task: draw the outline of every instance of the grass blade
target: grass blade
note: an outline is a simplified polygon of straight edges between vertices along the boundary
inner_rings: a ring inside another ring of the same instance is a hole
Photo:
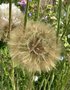
[[[57,37],[59,36],[60,24],[61,14],[62,4],[62,0],[59,0],[58,5],[58,20],[57,31],[57,35],[56,33]]]

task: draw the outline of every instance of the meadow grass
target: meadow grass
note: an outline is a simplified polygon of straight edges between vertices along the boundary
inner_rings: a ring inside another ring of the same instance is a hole
[[[0,41],[0,90],[70,90],[70,85],[69,87],[70,83],[70,61],[69,61],[67,55],[68,53],[69,58],[70,56],[69,55],[70,49],[70,45],[67,40],[68,35],[70,34],[69,29],[70,31],[70,5],[68,2],[67,6],[65,3],[64,10],[63,9],[62,10],[63,6],[62,0],[57,0],[58,4],[57,9],[57,22],[56,20],[57,24],[56,26],[57,28],[57,37],[60,38],[61,38],[63,44],[62,47],[63,45],[61,56],[59,59],[59,61],[56,66],[56,68],[48,72],[35,73],[34,75],[31,74],[27,71],[23,69],[19,66],[14,67],[14,63],[13,63],[11,58],[9,54],[9,49],[7,45],[7,44],[2,41]],[[27,20],[28,6],[28,0],[27,1],[27,5],[24,24],[26,29]],[[11,22],[11,2],[9,2],[10,7],[9,11],[10,9],[9,18],[9,30],[10,32]],[[39,1],[38,4],[38,9],[37,14],[38,16],[36,17],[39,17],[39,4],[40,0],[37,1]],[[33,79],[34,76],[37,76],[38,78],[38,80]],[[65,12],[66,14],[66,16],[62,16],[65,14],[61,12]],[[0,4],[2,1],[3,0],[0,0]],[[64,24],[61,24],[61,20],[62,22]]]

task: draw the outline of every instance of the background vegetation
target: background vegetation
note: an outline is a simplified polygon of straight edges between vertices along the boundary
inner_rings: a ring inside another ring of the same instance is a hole
[[[42,21],[42,22],[51,24],[56,29],[57,33],[57,35],[56,33],[58,39],[61,39],[63,45],[61,56],[59,59],[59,61],[56,66],[57,66],[56,69],[54,69],[51,71],[47,73],[42,72],[41,74],[37,73],[34,75],[34,79],[27,71],[22,70],[20,67],[15,67],[14,69],[13,64],[10,57],[8,49],[7,44],[2,42],[1,40],[0,43],[0,90],[70,90],[70,62],[68,58],[68,54],[70,53],[70,1],[68,0],[46,0],[46,4],[42,5],[42,3],[40,6],[40,0],[29,0],[28,6],[25,14],[25,25],[26,27],[27,19],[29,20],[32,19],[35,21],[37,20]],[[11,0],[0,0],[0,3],[6,3],[10,1]],[[12,0],[12,2],[13,2],[18,6],[16,7],[20,8],[17,4],[18,0]]]

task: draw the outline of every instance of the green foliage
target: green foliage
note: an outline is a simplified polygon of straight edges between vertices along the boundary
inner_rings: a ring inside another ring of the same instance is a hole
[[[61,0],[56,0],[56,2],[54,6],[53,6],[52,5],[53,4],[48,4],[42,8],[39,6],[40,0],[33,0],[30,2],[27,0],[27,4],[25,17],[24,21],[25,20],[24,26],[26,27],[27,19],[31,19],[35,20],[39,19],[41,21],[45,23],[48,23],[55,27],[56,31],[57,31],[57,35],[62,41],[64,49],[62,52],[63,52],[64,59],[61,62],[60,59],[56,66],[56,69],[53,70],[47,73],[43,72],[40,74],[36,73],[35,75],[30,74],[30,73],[23,69],[18,66],[16,67],[14,67],[14,64],[11,59],[9,53],[8,49],[7,44],[2,42],[1,40],[0,43],[0,90],[70,90],[70,62],[68,61],[67,54],[68,53],[70,52],[70,38],[68,38],[68,35],[70,35],[70,2],[66,3]],[[37,75],[38,77],[38,81],[34,81],[33,79],[33,75],[34,76]],[[11,21],[10,23],[11,19],[11,12],[9,14],[10,18],[9,16],[9,28],[11,23]],[[8,2],[8,0],[0,0],[0,3],[4,2]],[[12,0],[12,2],[14,2],[17,6],[17,1],[19,0]],[[10,7],[10,11],[11,11],[11,7]],[[30,12],[31,14],[29,17]],[[53,8],[53,7],[54,7],[54,11]],[[11,2],[10,5],[11,6]]]

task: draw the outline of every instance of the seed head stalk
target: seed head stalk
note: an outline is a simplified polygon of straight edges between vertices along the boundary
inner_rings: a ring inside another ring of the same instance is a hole
[[[27,20],[28,14],[28,10],[29,0],[27,0],[26,11],[25,12],[24,23],[24,29],[26,29]]]
[[[12,17],[11,19],[12,15],[12,0],[9,0],[9,27],[8,34],[8,38],[10,38],[10,33],[11,29]],[[15,86],[14,75],[14,62],[12,60],[12,71],[11,80],[12,82],[13,90],[15,90]]]
[[[10,37],[11,26],[12,18],[11,20],[12,8],[12,0],[9,0],[9,28],[8,33],[8,37]]]

